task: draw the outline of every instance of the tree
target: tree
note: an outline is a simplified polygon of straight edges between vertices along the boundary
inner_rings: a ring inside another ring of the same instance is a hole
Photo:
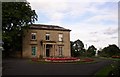
[[[87,51],[88,56],[94,56],[95,54],[97,49],[92,45],[90,46],[89,47]]]
[[[74,56],[75,52],[74,54],[74,47],[73,49],[74,42],[72,41],[70,41],[71,52],[71,56],[75,57]]]
[[[78,50],[78,51],[83,49],[84,47],[84,46],[83,42],[78,39],[78,41],[77,39],[74,43]]]
[[[81,53],[83,53],[85,51],[83,42],[78,39],[79,40],[77,40],[73,42],[71,42],[71,49],[72,55],[73,57],[77,57],[81,55]]]
[[[120,55],[120,50],[114,43],[113,45],[109,45],[108,47],[103,48],[102,53],[101,51],[100,55],[106,57],[110,57],[114,55]]]
[[[32,10],[30,4],[31,3],[25,2],[3,2],[2,5],[2,33],[3,37],[2,38],[4,43],[3,46],[6,52],[11,53],[10,51],[15,52],[13,51],[18,51],[22,49],[22,40],[23,32],[23,28],[28,28],[30,24],[34,23],[35,21],[36,19],[37,21],[37,13],[36,15],[35,10]]]

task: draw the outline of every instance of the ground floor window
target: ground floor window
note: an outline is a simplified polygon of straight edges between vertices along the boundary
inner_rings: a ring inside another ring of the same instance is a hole
[[[36,46],[32,46],[31,48],[32,52],[32,55],[36,55],[37,47]]]
[[[63,47],[60,46],[59,49],[59,56],[62,56],[63,54]]]

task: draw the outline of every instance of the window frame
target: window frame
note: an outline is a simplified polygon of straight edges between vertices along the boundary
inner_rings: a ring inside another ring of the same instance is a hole
[[[63,47],[61,46],[57,47],[60,49],[58,49],[59,53],[59,56],[63,56]]]
[[[58,40],[59,42],[63,42],[63,33],[59,33],[58,36]]]
[[[36,35],[38,34],[36,32],[32,32],[31,35],[31,40],[37,40]]]
[[[46,41],[49,41],[50,39],[50,33],[46,33],[45,37]]]
[[[36,56],[37,48],[36,46],[31,46],[31,54],[32,56]]]

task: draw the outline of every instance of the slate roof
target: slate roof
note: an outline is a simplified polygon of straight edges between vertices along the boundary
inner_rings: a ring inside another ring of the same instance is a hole
[[[48,30],[53,30],[66,31],[70,31],[72,30],[68,29],[58,26],[54,25],[50,25],[38,24],[32,24],[30,27],[30,29],[35,29]]]

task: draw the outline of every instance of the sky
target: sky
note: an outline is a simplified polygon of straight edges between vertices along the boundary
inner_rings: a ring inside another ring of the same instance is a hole
[[[40,24],[57,25],[72,30],[70,33],[70,40],[73,41],[77,40],[78,39],[82,41],[84,43],[85,47],[86,48],[87,48],[92,45],[94,45],[97,49],[106,47],[107,46],[112,44],[116,44],[118,47],[118,0],[81,0],[28,0],[26,1],[30,2],[30,6],[31,6],[33,10],[35,10],[38,16],[38,21],[35,22],[35,24]]]

